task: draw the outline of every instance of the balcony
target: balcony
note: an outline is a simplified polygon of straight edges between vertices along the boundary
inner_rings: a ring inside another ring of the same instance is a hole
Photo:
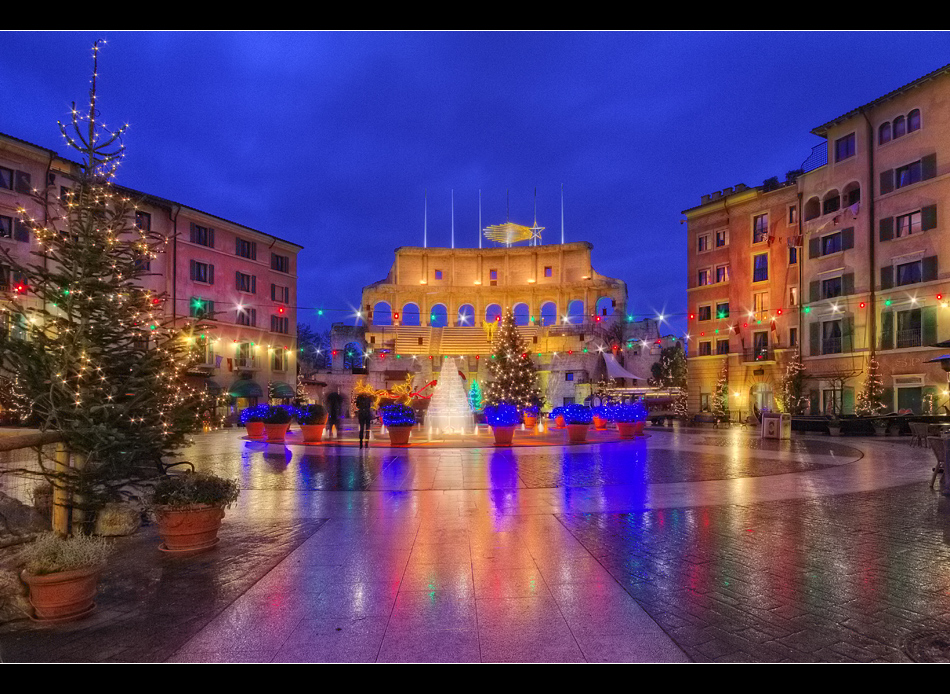
[[[770,347],[754,347],[749,349],[743,350],[743,362],[747,363],[764,362],[770,362],[775,360],[774,350]]]
[[[239,356],[235,358],[235,369],[250,370],[259,370],[261,367],[258,360],[253,357],[243,357]]]
[[[922,346],[922,334],[920,329],[915,329],[898,331],[896,335],[896,348],[905,348],[918,347]]]

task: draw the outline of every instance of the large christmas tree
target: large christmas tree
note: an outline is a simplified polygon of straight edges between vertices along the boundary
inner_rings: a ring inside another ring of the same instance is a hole
[[[781,406],[784,411],[793,415],[801,415],[806,411],[809,402],[804,390],[806,377],[805,369],[801,361],[800,354],[797,350],[795,354],[786,365],[786,371],[779,385],[778,394]]]
[[[719,374],[712,405],[712,413],[721,421],[728,421],[729,417],[728,396],[728,361],[724,360]]]
[[[858,395],[855,410],[856,415],[871,417],[879,415],[885,408],[883,401],[884,389],[884,384],[879,365],[875,357],[871,355],[869,359],[866,378],[863,389]]]
[[[19,382],[32,403],[32,416],[42,431],[55,433],[63,443],[56,460],[43,460],[40,474],[54,485],[58,494],[75,495],[73,505],[89,509],[133,491],[137,483],[162,473],[162,457],[176,451],[201,424],[200,411],[209,405],[204,395],[182,385],[183,372],[195,361],[194,349],[203,327],[193,325],[184,333],[164,320],[166,296],[144,287],[151,263],[164,251],[166,239],[138,221],[136,202],[112,183],[124,150],[121,139],[124,128],[112,132],[101,125],[96,102],[95,68],[86,113],[73,106],[71,126],[59,124],[68,145],[77,151],[81,163],[74,177],[61,177],[55,186],[48,181],[32,192],[32,210],[20,209],[22,220],[38,243],[33,262],[21,262],[7,253],[5,261],[22,280],[17,296],[7,307],[19,329],[0,334],[0,371]],[[97,63],[99,43],[93,48]]]
[[[493,353],[488,365],[489,381],[485,386],[483,402],[485,406],[495,406],[503,402],[515,405],[520,408],[539,405],[541,401],[536,369],[524,341],[516,327],[512,311],[509,307],[505,312],[493,340]]]

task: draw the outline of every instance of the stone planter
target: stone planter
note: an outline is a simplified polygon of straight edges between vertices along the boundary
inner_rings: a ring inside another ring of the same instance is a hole
[[[635,438],[637,434],[637,422],[617,422],[617,428],[622,438],[627,439]]]
[[[509,446],[512,444],[513,436],[516,426],[513,425],[509,426],[492,426],[492,429],[496,446]]]
[[[837,437],[841,436],[841,426],[834,426],[828,425],[828,428],[830,436]]]
[[[887,435],[887,428],[888,427],[885,426],[881,427],[874,427],[875,435],[878,436],[882,436],[882,437]]]
[[[264,423],[265,439],[268,442],[284,442],[290,423],[280,424],[270,424]]]
[[[245,426],[247,431],[248,438],[263,438],[265,434],[265,426],[263,422],[247,422]]]
[[[595,430],[602,431],[607,429],[608,421],[607,419],[604,419],[598,416],[593,416],[593,422]]]
[[[322,440],[326,424],[325,423],[319,424],[301,424],[300,427],[304,443],[305,442],[322,442]]]
[[[43,575],[33,575],[24,570],[21,574],[21,578],[29,587],[29,598],[34,610],[34,619],[40,621],[68,621],[81,618],[91,613],[95,607],[94,601],[102,566],[96,566]]]
[[[588,424],[567,424],[569,443],[582,443],[586,442],[587,433],[590,425]]]
[[[209,505],[194,505],[192,506],[178,507],[160,506],[155,508],[155,515],[160,534],[165,542],[159,548],[170,552],[191,552],[209,549],[219,542],[217,535],[226,511],[221,506]]]
[[[397,426],[387,427],[391,445],[409,445],[410,434],[413,427],[411,426]]]

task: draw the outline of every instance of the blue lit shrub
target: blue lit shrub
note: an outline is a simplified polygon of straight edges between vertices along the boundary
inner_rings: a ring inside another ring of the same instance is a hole
[[[639,402],[627,403],[615,405],[610,408],[613,422],[627,423],[634,423],[646,420],[648,412],[643,404]]]
[[[247,408],[242,411],[240,415],[240,421],[242,426],[246,426],[247,422],[263,422],[265,417],[270,409],[268,405],[264,404]]]
[[[516,406],[514,405],[502,402],[495,406],[489,406],[484,409],[485,422],[494,427],[498,427],[517,426],[521,421],[521,416]]]
[[[565,423],[571,425],[588,425],[592,422],[593,416],[593,412],[591,408],[587,406],[578,404],[573,404],[564,407],[563,415]]]
[[[414,411],[411,407],[398,403],[386,406],[381,409],[381,416],[383,423],[386,427],[413,426],[416,424],[416,416]]]

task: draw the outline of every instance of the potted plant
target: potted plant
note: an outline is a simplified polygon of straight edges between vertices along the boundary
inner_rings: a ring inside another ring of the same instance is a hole
[[[383,424],[387,429],[392,445],[408,445],[411,431],[416,423],[415,411],[407,405],[396,403],[382,408],[381,413]]]
[[[554,428],[558,429],[562,429],[566,427],[565,421],[563,416],[563,412],[565,408],[562,406],[553,408],[549,415],[549,419],[554,420]]]
[[[608,424],[611,420],[609,407],[604,406],[592,407],[592,412],[593,422],[595,429],[601,431],[606,430]]]
[[[831,436],[841,436],[841,431],[842,427],[840,418],[838,417],[837,413],[833,413],[830,417],[827,424],[828,429]]]
[[[630,403],[614,405],[611,409],[611,417],[616,423],[619,431],[622,438],[632,438],[643,435],[643,430],[647,414],[647,410],[641,402]]]
[[[171,552],[191,552],[210,548],[218,543],[217,534],[226,510],[238,499],[239,489],[237,482],[207,473],[189,472],[184,474],[167,475],[157,483],[150,498],[150,504],[164,541],[160,549]]]
[[[876,436],[887,436],[888,423],[886,419],[882,418],[875,418],[872,423]]]
[[[34,610],[34,619],[40,621],[66,621],[81,618],[91,613],[95,607],[94,601],[101,571],[113,547],[103,538],[84,535],[63,538],[54,533],[43,533],[27,549],[25,555],[25,565],[20,578],[29,586],[29,598]]]
[[[563,418],[568,430],[568,435],[570,443],[582,443],[586,441],[586,435],[593,418],[593,413],[590,407],[577,404],[573,404],[564,407],[563,414]]]
[[[284,442],[292,417],[290,412],[285,408],[278,406],[270,406],[263,418],[265,433],[265,438],[267,442]]]
[[[517,407],[503,402],[492,406],[485,407],[484,412],[487,423],[491,426],[496,446],[510,446],[512,442],[514,431],[521,419]]]
[[[240,417],[241,424],[246,427],[247,433],[249,438],[263,438],[265,434],[264,423],[264,418],[269,408],[267,405],[259,405],[247,408],[242,411]]]
[[[300,428],[304,442],[321,442],[328,417],[325,407],[319,404],[312,404],[304,407],[299,411],[297,419]]]
[[[532,430],[537,425],[539,414],[539,408],[535,405],[524,407],[523,414],[525,427]]]

